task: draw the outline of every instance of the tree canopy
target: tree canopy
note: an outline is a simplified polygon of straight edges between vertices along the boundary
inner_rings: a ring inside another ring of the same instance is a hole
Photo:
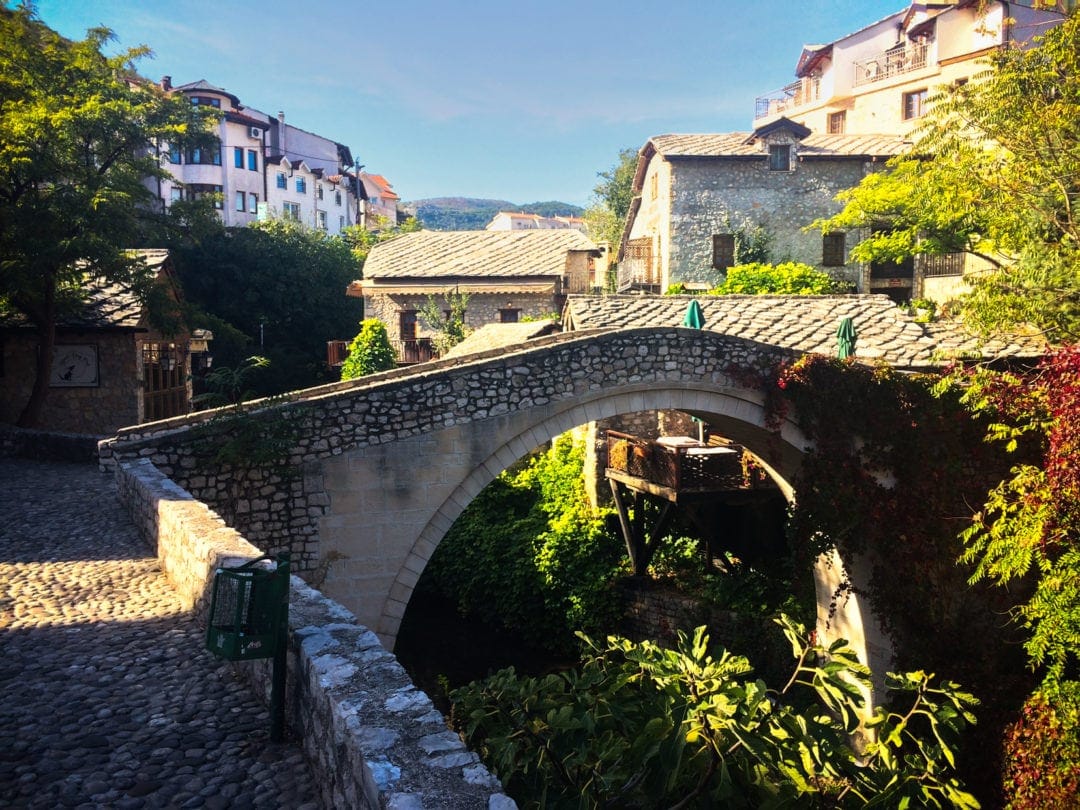
[[[909,153],[891,160],[888,172],[867,176],[860,185],[841,195],[846,207],[837,215],[814,224],[824,230],[887,226],[854,248],[851,255],[857,261],[891,261],[921,253],[969,252],[987,259],[993,269],[972,278],[973,292],[961,302],[967,321],[989,329],[1023,321],[1040,326],[1057,343],[1080,338],[1080,214],[1080,16],[1073,14],[1042,37],[1037,48],[1006,48],[991,55],[989,69],[968,84],[942,89],[934,97]]]
[[[618,161],[608,169],[597,173],[600,180],[594,188],[594,202],[586,210],[584,216],[589,227],[590,238],[595,242],[607,242],[616,249],[620,241],[624,224],[633,196],[632,183],[636,171],[638,152],[634,149],[628,148],[620,151]]]
[[[269,221],[230,231],[223,229],[195,244],[175,249],[176,266],[188,301],[200,312],[191,318],[194,325],[208,326],[215,334],[215,358],[228,365],[237,365],[254,351],[271,359],[271,365],[252,382],[258,394],[269,395],[331,381],[325,362],[327,341],[354,334],[362,310],[359,299],[347,297],[344,290],[358,275],[357,261],[345,240],[288,221]]]
[[[36,330],[39,342],[35,387],[19,421],[22,426],[34,426],[46,395],[58,313],[78,298],[85,278],[91,274],[145,291],[148,270],[126,250],[139,242],[140,219],[154,196],[145,181],[164,175],[154,147],[157,142],[183,143],[206,136],[206,111],[135,77],[134,62],[149,52],[139,47],[109,58],[101,50],[113,35],[105,28],[91,29],[83,41],[66,40],[39,20],[30,6],[10,7],[8,0],[0,0],[0,308],[25,317]]]

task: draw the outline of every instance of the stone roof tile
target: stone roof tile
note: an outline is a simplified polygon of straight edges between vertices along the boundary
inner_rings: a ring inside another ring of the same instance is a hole
[[[766,157],[760,145],[751,141],[752,133],[744,132],[707,134],[668,134],[655,136],[649,140],[658,153],[666,157]],[[885,134],[869,134],[863,135],[841,134],[832,135],[814,133],[800,141],[796,148],[798,154],[803,157],[816,158],[855,157],[861,156],[886,158],[905,152],[911,143],[900,136]]]
[[[959,356],[984,358],[1037,358],[1046,351],[1046,343],[1037,336],[1021,335],[981,338],[966,331],[959,323],[948,321],[918,323],[885,295],[801,296],[762,295],[698,296],[657,296],[635,295],[594,296],[569,295],[563,315],[564,329],[627,328],[647,326],[681,326],[689,301],[695,297],[701,305],[707,329],[801,352],[836,353],[836,331],[843,317],[853,318],[857,336],[856,359],[883,360],[899,368],[927,368],[940,366]]]
[[[526,231],[419,231],[376,245],[369,254],[364,267],[364,279],[467,277],[487,278],[560,277],[566,275],[568,251],[597,250],[595,244],[577,230],[530,230]]]

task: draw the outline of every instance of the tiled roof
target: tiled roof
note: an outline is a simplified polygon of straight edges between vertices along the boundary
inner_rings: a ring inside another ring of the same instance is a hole
[[[409,234],[377,245],[372,249],[364,265],[364,280],[454,277],[488,279],[534,277],[560,277],[566,275],[568,251],[597,250],[595,244],[577,230],[528,230],[524,231],[422,231]]]
[[[548,320],[543,321],[512,323],[495,323],[484,325],[472,333],[462,342],[455,346],[441,357],[447,358],[497,349],[515,347],[533,338],[543,336],[558,330],[558,324]]]
[[[76,312],[64,315],[58,319],[57,326],[65,328],[137,328],[142,326],[143,305],[131,289],[120,284],[108,283],[99,278],[90,278],[83,285],[84,300]],[[141,256],[154,275],[158,274],[167,262],[169,257],[168,250],[147,250],[132,251]],[[25,320],[15,316],[0,325],[13,326],[25,326]]]
[[[1035,358],[1045,352],[1046,343],[1035,336],[1013,335],[989,339],[975,337],[953,321],[918,323],[884,295],[813,296],[745,295],[717,296],[585,296],[569,295],[563,317],[565,329],[620,328],[651,326],[681,326],[690,300],[695,297],[702,307],[706,329],[802,352],[836,355],[837,348],[836,331],[842,318],[852,317],[857,335],[856,359],[869,362],[881,360],[899,368],[923,368],[941,365],[958,356],[987,358]]]
[[[753,134],[746,132],[714,134],[667,134],[652,137],[647,145],[651,144],[655,151],[666,157],[766,157],[760,146],[754,143],[747,143]],[[797,152],[800,156],[824,158],[849,157],[879,157],[886,158],[903,152],[910,146],[910,142],[896,135],[811,134],[798,143]]]

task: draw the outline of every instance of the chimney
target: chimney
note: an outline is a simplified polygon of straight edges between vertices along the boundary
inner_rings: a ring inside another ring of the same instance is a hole
[[[285,115],[283,111],[279,111],[278,116],[280,139],[280,154],[287,154],[285,127]]]
[[[160,82],[160,86],[163,91],[170,91],[172,88],[172,81],[171,76],[166,75],[161,78]]]

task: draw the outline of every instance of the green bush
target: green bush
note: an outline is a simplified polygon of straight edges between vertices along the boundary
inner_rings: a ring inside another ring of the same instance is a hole
[[[1005,738],[1003,786],[1009,810],[1045,810],[1074,806],[1080,793],[1080,681],[1067,681],[1035,692],[1025,704],[1020,718],[1007,732]]]
[[[676,650],[611,637],[603,648],[586,639],[588,654],[579,670],[541,677],[517,677],[511,668],[452,692],[454,723],[504,783],[508,792],[525,808],[676,807],[712,808],[811,807],[978,807],[952,773],[957,733],[974,720],[969,709],[976,701],[951,682],[932,686],[932,677],[920,671],[887,677],[896,711],[878,708],[866,725],[876,733],[857,751],[852,741],[865,708],[859,686],[868,686],[870,674],[843,641],[826,648],[806,644],[806,629],[784,618],[780,621],[796,661],[789,680],[777,690],[752,677],[747,660],[719,648],[710,655],[704,628],[698,628],[691,639],[681,633]]]
[[[575,647],[574,630],[609,628],[617,617],[619,608],[608,589],[625,564],[622,543],[606,532],[604,511],[594,511],[587,497],[582,476],[584,445],[565,437],[556,441],[550,451],[538,454],[519,467],[504,472],[467,507],[444,538],[428,565],[421,584],[457,601],[460,611],[521,634],[527,641],[554,651],[569,651]]]
[[[711,290],[710,294],[726,295],[731,294],[783,294],[804,295],[827,294],[841,291],[842,286],[827,273],[798,262],[786,262],[775,265],[756,262],[732,267],[727,270],[725,281],[718,287]]]
[[[379,319],[369,318],[360,322],[360,331],[349,344],[349,353],[342,366],[341,375],[342,380],[354,379],[384,370],[394,369],[396,362],[395,354],[389,340],[385,326]]]

